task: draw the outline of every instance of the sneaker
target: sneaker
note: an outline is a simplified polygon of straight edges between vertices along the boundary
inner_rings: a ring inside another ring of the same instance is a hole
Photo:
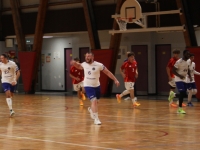
[[[137,107],[141,105],[140,103],[136,102],[134,102],[133,105],[135,107]]]
[[[85,94],[82,94],[82,100],[86,100]]]
[[[186,114],[186,113],[182,108],[178,108],[177,113],[182,114]]]
[[[192,107],[194,106],[190,101],[187,105],[187,106]]]
[[[173,81],[169,81],[168,84],[173,87],[176,87],[176,83],[175,85]]]
[[[95,118],[92,111],[90,107],[88,107],[88,110],[90,114],[90,116],[92,119],[96,119]]]
[[[134,101],[137,101],[137,97],[134,97]]]
[[[82,105],[83,107],[83,101],[81,100],[79,102],[81,107]]]
[[[121,103],[121,99],[119,94],[116,94],[116,96],[118,103]]]
[[[177,105],[172,102],[173,103],[171,103],[168,105],[175,108],[179,107]]]
[[[128,97],[123,100],[127,101],[125,100],[130,100],[130,97]]]
[[[12,118],[15,114],[16,113],[12,110],[10,113],[10,115]]]
[[[99,119],[95,119],[94,122],[95,125],[101,125],[101,123]]]
[[[169,102],[173,102],[172,101],[175,96],[175,93],[172,91],[170,91],[168,99]]]
[[[186,107],[187,105],[184,103],[182,103],[182,107]],[[179,101],[177,101],[177,105],[179,105]]]

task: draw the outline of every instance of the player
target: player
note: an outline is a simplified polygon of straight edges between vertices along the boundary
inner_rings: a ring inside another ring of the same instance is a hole
[[[131,99],[133,103],[133,106],[139,106],[140,104],[135,101],[134,96],[134,88],[135,78],[139,77],[138,76],[137,66],[137,62],[135,60],[135,56],[133,52],[130,52],[128,55],[128,60],[125,62],[123,64],[120,69],[120,72],[123,78],[124,78],[125,86],[126,90],[121,93],[122,94],[117,94],[116,96],[117,100],[120,104],[121,100],[121,98],[126,95],[129,94],[130,94]]]
[[[190,55],[189,50],[184,50],[183,53],[183,58],[180,58],[175,64],[173,68],[173,72],[175,76],[175,80],[176,86],[179,92],[179,94],[177,94],[172,91],[170,92],[169,101],[171,102],[175,96],[179,97],[179,107],[177,111],[177,113],[185,114],[186,112],[182,109],[182,105],[184,97],[185,96],[187,95],[186,90],[187,92],[187,87],[186,80],[187,74],[189,74],[189,78],[191,79],[189,67],[187,61],[189,59]]]
[[[70,77],[74,80],[72,81],[73,83],[73,87],[76,92],[77,90],[77,95],[79,99],[80,105],[81,106],[83,106],[83,100],[85,100],[86,99],[84,93],[83,81],[84,77],[83,70],[80,70],[73,66],[70,68]],[[79,63],[80,61],[80,59],[78,58],[74,58],[74,62],[75,61]]]
[[[193,106],[192,101],[191,103],[192,95],[196,95],[197,91],[196,85],[195,83],[194,74],[199,75],[200,75],[200,73],[195,70],[195,63],[193,62],[194,60],[194,54],[190,54],[190,59],[187,60],[189,67],[190,73],[192,80],[192,81],[189,80],[189,76],[188,75],[187,81],[188,97],[188,102],[187,106]]]
[[[18,67],[17,66],[15,62],[11,61],[8,60],[8,56],[6,54],[2,54],[0,57],[1,58],[1,62],[2,62],[0,66],[1,73],[2,75],[2,80],[1,78],[3,88],[6,95],[6,100],[10,111],[10,115],[11,117],[14,116],[15,112],[13,111],[12,104],[12,99],[15,88],[15,86],[17,82],[19,76],[17,76]]]
[[[91,102],[91,107],[92,108],[88,107],[88,110],[90,113],[91,118],[94,119],[94,124],[96,125],[100,125],[101,123],[98,117],[98,105],[97,101],[100,97],[100,81],[99,83],[100,73],[102,71],[104,73],[114,81],[117,87],[119,86],[119,82],[111,72],[101,63],[94,61],[94,54],[90,52],[87,52],[85,56],[85,62],[84,62],[81,64],[75,61],[71,61],[71,65],[72,65],[79,69],[84,69],[84,75],[85,75],[83,83],[84,83],[84,87],[87,95]]]

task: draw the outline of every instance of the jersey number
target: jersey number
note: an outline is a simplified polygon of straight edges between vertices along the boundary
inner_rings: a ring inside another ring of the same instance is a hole
[[[9,73],[9,70],[5,70],[4,73],[7,74]]]

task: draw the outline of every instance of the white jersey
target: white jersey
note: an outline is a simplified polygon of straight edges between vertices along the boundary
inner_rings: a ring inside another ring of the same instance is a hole
[[[84,82],[84,87],[96,87],[100,86],[99,77],[100,79],[100,71],[103,71],[105,68],[105,66],[101,63],[95,61],[91,64],[89,64],[85,62],[84,62],[80,65],[83,67],[84,71],[84,79],[83,84]]]
[[[2,76],[2,80],[1,78],[2,83],[9,83],[11,84],[12,82],[16,82],[16,71],[18,71],[18,68],[15,62],[9,60],[6,64],[2,63],[0,64],[0,68]]]
[[[190,82],[189,75],[187,75],[187,82],[190,83],[195,82],[194,74],[199,75],[200,75],[200,73],[195,70],[195,63],[193,62],[189,59],[188,58],[187,62],[189,66],[190,74],[192,78],[192,82],[191,80]]]
[[[175,75],[175,82],[177,82],[181,81],[186,82],[187,78],[186,80],[188,71],[189,67],[188,69],[188,65],[187,61],[186,61],[181,58],[179,60],[178,59],[174,65],[175,68],[177,68],[177,73],[185,77],[186,78],[182,79]]]

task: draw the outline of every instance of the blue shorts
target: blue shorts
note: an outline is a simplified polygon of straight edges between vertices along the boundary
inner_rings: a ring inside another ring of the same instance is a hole
[[[15,86],[13,86],[9,83],[2,83],[2,86],[4,90],[4,92],[9,91],[13,93],[14,93],[15,89]]]
[[[187,84],[185,82],[179,81],[180,82],[176,82],[176,86],[179,92],[186,92],[187,90]]]
[[[196,83],[194,82],[190,83],[187,83],[187,88],[188,90],[197,89],[196,87]]]
[[[100,86],[96,87],[84,87],[87,97],[91,100],[96,99],[100,99],[101,92],[100,87]]]

